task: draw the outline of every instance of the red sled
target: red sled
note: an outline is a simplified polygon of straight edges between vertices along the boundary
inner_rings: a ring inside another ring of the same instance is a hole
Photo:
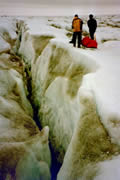
[[[84,37],[82,40],[82,45],[88,48],[97,48],[97,44],[96,40],[93,40],[88,37]]]

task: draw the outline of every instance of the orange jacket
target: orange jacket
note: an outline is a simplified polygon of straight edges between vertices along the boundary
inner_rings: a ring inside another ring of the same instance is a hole
[[[82,32],[82,28],[83,22],[80,18],[76,17],[75,16],[72,22],[72,26],[73,32]]]

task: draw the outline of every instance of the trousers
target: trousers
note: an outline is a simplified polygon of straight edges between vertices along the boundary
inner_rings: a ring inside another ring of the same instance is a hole
[[[76,47],[76,41],[78,38],[78,47],[80,47],[82,37],[82,33],[80,32],[74,32],[73,35],[73,46]]]
[[[93,30],[89,30],[90,36],[91,39],[94,40],[94,35],[95,31]]]

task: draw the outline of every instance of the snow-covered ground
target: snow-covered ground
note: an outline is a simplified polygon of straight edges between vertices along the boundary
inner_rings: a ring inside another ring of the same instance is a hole
[[[61,160],[66,152],[63,164],[58,176],[58,180],[75,180],[73,179],[87,180],[91,178],[97,180],[109,179],[110,176],[112,180],[120,180],[120,174],[119,170],[120,138],[120,87],[119,83],[120,67],[120,15],[110,15],[108,16],[100,16],[96,17],[98,23],[98,27],[96,33],[96,37],[98,44],[98,49],[77,48],[73,48],[69,41],[71,38],[71,27],[72,17],[17,17],[18,20],[23,20],[24,24],[19,31],[19,35],[21,35],[20,46],[18,52],[31,67],[31,71],[33,90],[33,100],[38,109],[42,125],[49,125],[50,129],[50,137],[55,147],[60,154]],[[88,17],[84,15],[82,18],[84,22],[83,29],[83,35],[88,33],[88,28],[86,24]],[[114,169],[116,169],[117,177],[115,174]],[[5,47],[9,48],[6,43]]]

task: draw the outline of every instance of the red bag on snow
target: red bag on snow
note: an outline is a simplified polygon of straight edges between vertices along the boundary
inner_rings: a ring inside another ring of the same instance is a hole
[[[89,42],[90,38],[88,37],[84,37],[82,40],[82,45],[86,47],[87,47],[87,45]]]
[[[84,37],[82,41],[82,45],[88,48],[97,48],[97,44],[96,40],[93,40],[88,37]]]

